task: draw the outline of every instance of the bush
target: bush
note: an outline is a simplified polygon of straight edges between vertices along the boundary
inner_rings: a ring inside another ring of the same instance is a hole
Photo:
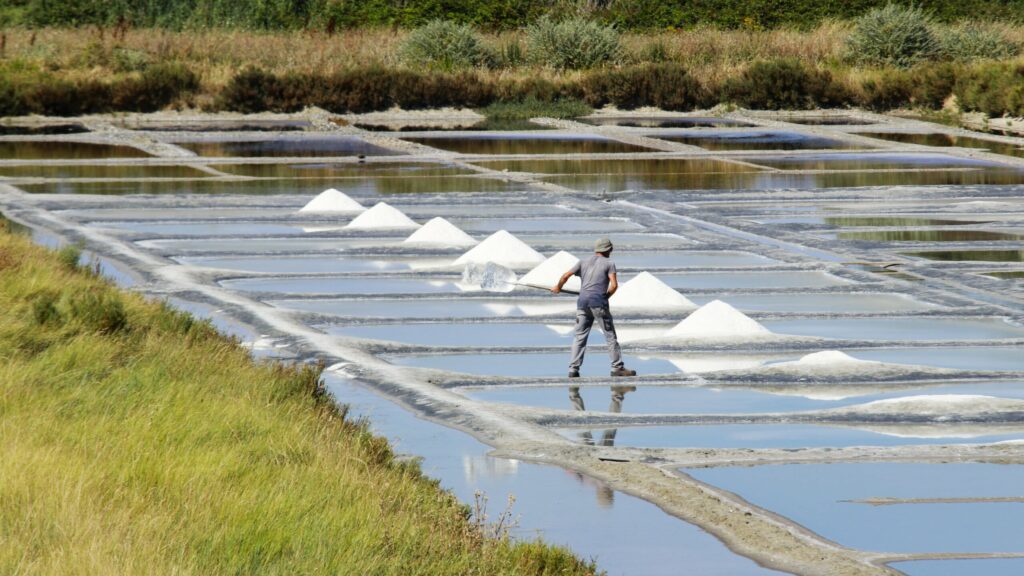
[[[794,59],[756,62],[736,77],[726,80],[722,87],[722,97],[725,101],[732,102],[747,108],[776,110],[785,109],[806,109],[820,107],[833,107],[847,104],[850,98],[842,87],[833,81],[831,74],[827,71],[813,69]]]
[[[684,66],[674,63],[639,65],[638,66],[616,70],[593,72],[583,82],[585,98],[588,104],[595,107],[600,107],[610,103],[620,108],[629,109],[645,106],[655,106],[664,110],[687,111],[699,107],[706,102],[707,97],[704,89],[698,81],[690,75]]]
[[[184,94],[191,93],[197,90],[199,86],[198,76],[184,65],[175,63],[166,63],[148,67],[138,78],[128,78],[112,85],[111,92],[111,106],[113,110],[124,111],[153,112],[168,106]]]
[[[32,306],[33,318],[36,324],[43,325],[60,320],[60,313],[56,307],[57,299],[55,294],[48,292],[44,292],[37,297],[33,302]]]
[[[621,56],[620,34],[613,27],[579,17],[557,22],[545,16],[526,28],[527,59],[533,63],[558,69],[586,69],[616,60]]]
[[[77,294],[68,299],[66,306],[70,317],[78,320],[86,329],[105,334],[111,334],[125,330],[128,326],[127,314],[123,303],[118,295],[107,290],[98,289]]]
[[[989,59],[1002,60],[1009,59],[1018,55],[1020,51],[1020,46],[1011,41],[999,30],[990,26],[981,26],[977,24],[962,24],[958,26],[939,29],[938,34],[941,54],[946,58],[956,61],[967,61],[979,59]]]
[[[402,44],[399,50],[400,59],[406,64],[414,66],[423,66],[434,69],[448,70],[471,67],[486,64],[489,59],[488,53],[475,30],[469,25],[443,20],[434,20],[412,31]]]
[[[903,6],[889,4],[884,7],[873,9],[856,20],[854,28],[847,41],[847,48],[850,58],[858,63],[877,65],[888,65],[907,68],[921,61],[935,57],[940,53],[939,41],[932,29],[931,17],[921,9],[913,6]]]
[[[70,271],[79,269],[82,252],[81,247],[74,244],[69,244],[64,246],[57,251],[57,258],[61,265],[61,266]]]
[[[961,107],[965,110],[983,112],[991,116],[1001,116],[1005,115],[1020,116],[1024,115],[1024,65],[1014,64],[999,64],[991,63],[966,69],[956,83],[955,92]]]

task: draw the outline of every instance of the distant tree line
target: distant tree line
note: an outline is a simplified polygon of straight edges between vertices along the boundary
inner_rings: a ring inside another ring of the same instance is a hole
[[[544,16],[585,15],[617,26],[620,30],[654,30],[708,25],[726,28],[812,27],[827,19],[851,19],[871,9],[886,5],[890,0],[846,0],[841,2],[816,0],[0,0],[0,24],[28,26],[124,26],[181,29],[212,27],[265,30],[313,29],[331,31],[349,28],[390,26],[415,27],[436,19],[466,23],[488,30],[520,28]],[[1024,23],[1024,0],[916,0],[913,4],[931,14],[939,21],[950,22],[966,19]]]

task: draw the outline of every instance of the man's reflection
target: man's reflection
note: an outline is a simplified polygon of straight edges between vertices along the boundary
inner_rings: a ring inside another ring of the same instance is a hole
[[[613,386],[611,389],[611,397],[608,412],[615,413],[621,413],[625,395],[636,390],[636,386]],[[580,387],[576,386],[569,386],[569,398],[575,410],[580,411],[586,410],[584,401],[580,393]],[[611,447],[614,446],[615,437],[617,433],[617,428],[611,428],[603,431],[599,445]],[[587,445],[595,445],[594,439],[591,431],[587,430],[580,432],[581,442]]]

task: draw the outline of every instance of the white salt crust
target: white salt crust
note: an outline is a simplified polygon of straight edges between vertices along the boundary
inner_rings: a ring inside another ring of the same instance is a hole
[[[619,288],[609,301],[613,310],[685,311],[697,309],[697,306],[683,295],[648,272],[643,272],[630,280],[621,284]]]
[[[379,202],[352,220],[346,227],[350,229],[406,229],[419,228],[419,225],[399,210],[383,202]]]
[[[562,276],[578,262],[578,258],[565,251],[559,251],[523,276],[519,281],[520,284],[529,286],[549,289],[554,287]],[[581,286],[579,276],[572,276],[563,287],[567,290],[578,292]]]
[[[298,212],[332,213],[355,213],[364,212],[366,208],[341,191],[331,188],[320,193],[303,207]]]
[[[665,334],[665,338],[706,339],[728,339],[761,338],[772,334],[769,330],[730,305],[720,300],[715,300],[699,308]]]
[[[499,230],[455,260],[454,265],[458,266],[473,263],[480,264],[490,262],[512,268],[521,268],[538,264],[545,260],[544,256],[505,230]]]
[[[434,217],[402,242],[406,244],[447,247],[468,247],[475,246],[478,242],[469,235],[442,217]]]

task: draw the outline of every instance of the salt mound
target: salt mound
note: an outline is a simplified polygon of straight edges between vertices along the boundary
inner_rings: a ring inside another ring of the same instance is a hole
[[[836,412],[855,414],[895,414],[934,415],[944,418],[1000,412],[1017,412],[1024,411],[1024,400],[978,395],[965,395],[948,394],[944,395],[922,395],[880,400],[846,408],[832,410]]]
[[[442,217],[434,217],[402,242],[406,244],[412,244],[451,247],[468,247],[476,245],[477,241],[460,229]]]
[[[566,251],[560,251],[530,271],[519,280],[519,284],[530,286],[550,289],[556,285],[561,277],[580,260]],[[581,286],[579,276],[572,276],[563,287],[568,290],[578,292]]]
[[[622,284],[610,300],[616,310],[652,310],[665,311],[692,310],[698,307],[683,295],[648,272],[643,272],[630,280]]]
[[[419,224],[416,223],[399,210],[383,202],[380,202],[375,205],[358,216],[349,223],[345,228],[356,229],[401,229],[418,228]]]
[[[698,309],[666,333],[665,336],[671,338],[702,339],[735,339],[764,337],[772,334],[769,330],[730,305],[720,300],[714,300]]]
[[[533,266],[544,261],[544,256],[505,230],[499,230],[454,261],[454,265],[463,265],[471,263],[484,263],[491,262],[508,267],[520,267]]]
[[[882,364],[875,361],[861,360],[850,356],[840,351],[831,350],[818,352],[806,355],[796,361],[776,363],[772,367],[835,367],[839,366],[844,367],[872,365]]]
[[[298,212],[332,212],[347,213],[364,212],[366,208],[341,191],[331,188],[320,193],[303,207]]]

